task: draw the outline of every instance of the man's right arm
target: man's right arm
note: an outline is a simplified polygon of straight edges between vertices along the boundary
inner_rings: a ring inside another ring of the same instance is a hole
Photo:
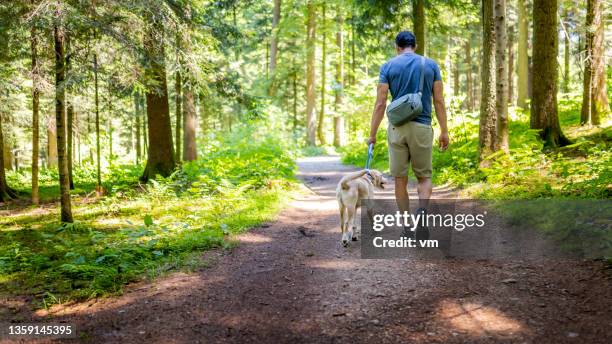
[[[441,80],[435,80],[433,87],[433,96],[434,104],[436,115],[441,132],[439,138],[439,146],[442,150],[446,150],[448,146],[449,142],[449,138],[447,126],[447,117],[446,113],[444,97],[443,92],[443,84]]]
[[[372,143],[376,143],[376,134],[381,123],[384,117],[386,106],[387,97],[389,89],[389,85],[386,83],[379,83],[377,90],[377,96],[375,106],[373,112],[371,121],[371,125],[370,136],[368,140],[368,144]]]

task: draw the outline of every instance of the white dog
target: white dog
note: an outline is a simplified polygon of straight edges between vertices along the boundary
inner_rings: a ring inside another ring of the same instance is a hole
[[[348,246],[349,242],[353,240],[357,240],[357,236],[354,234],[355,222],[354,224],[357,209],[360,205],[360,200],[373,198],[374,194],[374,186],[383,189],[386,181],[382,173],[376,170],[362,170],[345,176],[341,179],[337,187],[336,194],[339,205],[341,223],[342,239],[343,246]]]

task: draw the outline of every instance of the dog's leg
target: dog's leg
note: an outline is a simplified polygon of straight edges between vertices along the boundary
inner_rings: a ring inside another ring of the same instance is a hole
[[[340,219],[341,233],[343,235],[346,229],[345,222],[345,208],[343,204],[339,202]]]
[[[347,211],[346,236],[343,236],[343,244],[348,247],[349,242],[353,240],[354,228],[354,220],[356,212],[356,207],[354,206],[349,206],[348,208],[347,206]]]

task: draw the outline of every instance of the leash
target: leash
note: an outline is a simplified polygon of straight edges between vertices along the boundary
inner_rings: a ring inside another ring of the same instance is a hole
[[[371,161],[373,157],[373,151],[374,145],[375,144],[371,143],[368,145],[368,149],[366,165],[365,167],[366,173],[370,178],[371,179],[373,179],[372,175],[370,173],[370,167]]]

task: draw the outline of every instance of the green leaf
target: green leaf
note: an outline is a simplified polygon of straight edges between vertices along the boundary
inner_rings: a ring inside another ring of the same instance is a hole
[[[144,216],[144,222],[145,226],[152,226],[154,223],[151,215],[149,214],[148,214]]]

